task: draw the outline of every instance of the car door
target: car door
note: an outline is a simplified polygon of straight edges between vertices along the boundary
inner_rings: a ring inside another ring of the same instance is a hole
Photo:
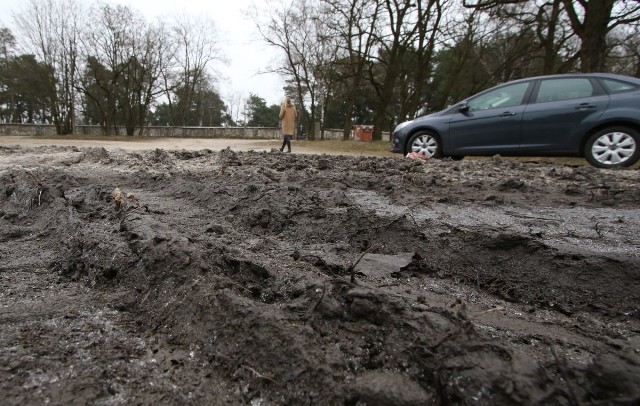
[[[569,77],[565,78],[556,78],[542,79],[536,87],[530,104],[525,108],[522,125],[521,149],[523,153],[555,153],[560,154],[570,152],[574,153],[580,146],[580,140],[590,126],[605,110],[609,102],[609,96],[604,93],[596,81],[586,77]]]
[[[519,149],[520,141],[520,130],[525,97],[531,83],[530,80],[506,85],[491,89],[469,99],[460,110],[452,115],[449,126],[450,153],[471,154],[482,154],[515,153]]]

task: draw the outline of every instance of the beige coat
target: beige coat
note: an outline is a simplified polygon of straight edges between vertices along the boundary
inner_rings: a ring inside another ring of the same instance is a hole
[[[289,106],[283,104],[280,110],[279,117],[281,121],[281,131],[282,135],[288,135],[292,136],[295,135],[296,123],[297,112],[295,107],[293,104],[287,105]]]

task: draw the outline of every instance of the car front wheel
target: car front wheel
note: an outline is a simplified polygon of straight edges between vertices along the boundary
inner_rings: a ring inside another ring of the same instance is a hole
[[[424,155],[429,158],[442,158],[442,145],[439,137],[433,133],[428,131],[423,131],[415,134],[409,139],[405,153],[409,153],[411,152]]]
[[[585,157],[588,162],[594,166],[602,168],[610,168],[627,167],[632,165],[637,162],[640,157],[640,137],[637,131],[626,127],[611,127],[599,131],[592,135],[587,142],[585,148]]]

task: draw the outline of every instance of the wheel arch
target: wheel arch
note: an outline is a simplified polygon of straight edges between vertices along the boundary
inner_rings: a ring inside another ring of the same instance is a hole
[[[626,120],[614,120],[601,123],[587,131],[584,135],[581,140],[579,152],[580,157],[585,158],[585,147],[587,143],[591,136],[597,132],[609,127],[628,127],[635,130],[636,132],[640,133],[640,124],[632,121]]]
[[[405,156],[409,151],[408,150],[409,143],[414,135],[420,132],[427,131],[432,133],[439,138],[439,139],[443,148],[444,146],[443,137],[441,133],[436,129],[432,127],[428,126],[421,126],[413,129],[408,133],[405,139],[403,147],[403,151]]]

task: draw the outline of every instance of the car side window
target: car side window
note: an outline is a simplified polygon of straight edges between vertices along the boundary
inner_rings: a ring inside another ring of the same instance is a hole
[[[562,78],[560,79],[556,79],[542,80],[535,101],[537,103],[552,102],[562,100],[568,100],[589,97],[594,94],[594,88],[590,80],[586,78]]]
[[[530,82],[524,82],[498,88],[480,95],[472,99],[467,102],[468,111],[475,111],[486,110],[494,108],[502,108],[521,105]]]
[[[602,82],[604,86],[609,94],[621,93],[635,91],[640,89],[640,86],[631,83],[608,79],[603,79]]]

